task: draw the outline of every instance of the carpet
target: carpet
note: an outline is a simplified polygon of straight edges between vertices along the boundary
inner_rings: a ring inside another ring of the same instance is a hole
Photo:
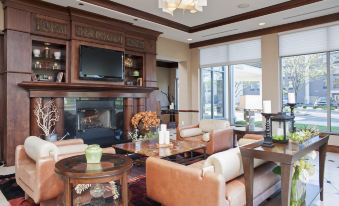
[[[14,174],[10,175],[0,176],[0,189],[1,191],[9,202],[11,206],[36,206],[29,202],[24,199],[24,192],[16,183]],[[140,175],[129,180],[129,206],[160,206],[160,204],[153,201],[146,196],[146,179],[144,175]],[[102,204],[106,206],[110,204]]]

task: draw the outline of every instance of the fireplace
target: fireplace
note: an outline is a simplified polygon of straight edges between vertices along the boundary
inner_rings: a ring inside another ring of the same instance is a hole
[[[124,119],[123,114],[123,98],[64,98],[64,109],[65,131],[71,134],[70,135],[78,138],[82,138],[86,144],[98,144],[103,147],[110,146],[124,141],[123,126]]]

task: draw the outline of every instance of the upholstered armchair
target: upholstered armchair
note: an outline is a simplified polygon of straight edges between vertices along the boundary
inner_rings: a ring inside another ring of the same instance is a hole
[[[222,151],[233,147],[233,130],[228,121],[224,120],[200,120],[199,124],[189,126],[179,127],[177,129],[177,139],[179,140],[196,141],[200,141],[207,142],[207,148],[206,153],[210,155],[220,151]]]
[[[63,182],[56,174],[54,170],[55,168],[55,163],[59,160],[75,155],[84,154],[84,150],[87,148],[82,139],[76,139],[64,140],[52,143],[33,136],[26,139],[24,145],[18,145],[16,148],[15,158],[16,180],[17,184],[23,189],[26,195],[33,199],[34,203],[40,203],[55,198],[62,193],[64,187]],[[104,153],[115,153],[114,148],[105,148]]]

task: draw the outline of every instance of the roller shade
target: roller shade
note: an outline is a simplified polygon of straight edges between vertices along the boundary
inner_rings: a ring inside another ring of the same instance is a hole
[[[261,42],[258,38],[257,40],[242,42],[231,44],[229,46],[229,62],[239,62],[243,61],[256,60],[261,58]]]
[[[304,31],[286,34],[279,35],[279,56],[288,56],[304,54],[315,53],[329,51],[339,49],[339,25],[321,28]]]
[[[201,67],[215,66],[226,65],[238,62],[254,61],[260,60],[261,56],[261,40],[259,39],[224,45],[215,46],[211,47],[203,48],[200,49],[200,63]]]

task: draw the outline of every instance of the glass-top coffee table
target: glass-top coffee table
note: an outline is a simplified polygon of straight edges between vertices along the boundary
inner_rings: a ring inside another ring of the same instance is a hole
[[[123,155],[113,154],[106,154],[104,153],[101,158],[101,162],[97,164],[87,164],[85,155],[81,155],[69,157],[58,161],[55,165],[55,172],[63,178],[65,190],[64,191],[64,205],[68,206],[72,205],[73,201],[72,193],[73,187],[79,184],[92,184],[107,183],[113,181],[119,181],[121,186],[122,205],[128,205],[127,188],[127,177],[130,170],[132,166],[132,161],[130,158]]]
[[[118,151],[122,151],[137,154],[148,157],[165,158],[177,155],[195,151],[200,151],[200,155],[194,157],[194,159],[200,158],[206,159],[206,144],[202,142],[183,141],[171,140],[171,143],[174,145],[171,147],[157,147],[158,140],[156,137],[155,139],[145,140],[125,143],[113,145],[113,147]],[[186,160],[192,161],[193,159],[192,157]]]

